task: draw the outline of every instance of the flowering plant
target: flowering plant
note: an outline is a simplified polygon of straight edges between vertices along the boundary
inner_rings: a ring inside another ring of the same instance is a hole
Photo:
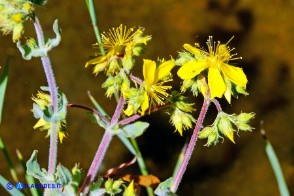
[[[140,186],[146,187],[149,195],[175,195],[178,189],[192,154],[198,138],[207,140],[205,146],[216,146],[220,140],[226,138],[235,143],[234,135],[242,131],[252,131],[249,121],[254,118],[255,114],[251,112],[242,112],[238,114],[229,114],[224,112],[218,100],[224,98],[231,104],[233,102],[232,97],[238,98],[239,95],[248,95],[246,88],[248,81],[243,69],[232,64],[232,61],[240,60],[229,46],[231,39],[226,43],[214,42],[212,36],[208,37],[206,50],[200,43],[191,44],[185,43],[178,56],[167,59],[139,59],[153,37],[144,34],[144,28],[129,28],[121,24],[101,34],[93,21],[97,43],[93,45],[96,52],[85,64],[86,68],[93,67],[93,72],[98,78],[103,74],[106,78],[101,86],[105,91],[106,98],[115,98],[117,102],[116,108],[113,115],[108,115],[90,93],[90,98],[95,105],[95,109],[79,104],[71,103],[66,95],[61,91],[62,87],[57,87],[49,55],[50,51],[59,45],[62,36],[57,19],[53,24],[54,38],[45,38],[38,18],[34,9],[47,3],[43,0],[2,0],[0,4],[0,29],[5,34],[12,33],[12,38],[24,59],[40,58],[43,66],[48,85],[32,96],[33,103],[32,110],[34,116],[37,120],[33,128],[47,131],[47,135],[50,139],[48,169],[41,168],[37,160],[37,150],[34,151],[25,166],[28,179],[32,182],[36,180],[43,184],[61,184],[58,189],[45,189],[44,195],[101,195],[105,194],[114,195],[121,193],[127,196],[139,195]],[[143,135],[150,123],[142,121],[142,117],[160,110],[164,110],[170,116],[169,121],[176,133],[172,133],[181,136],[190,129],[194,128],[193,133],[187,146],[172,177],[162,182],[154,175],[149,174],[135,138]],[[105,131],[92,162],[85,177],[82,176],[82,171],[77,163],[71,170],[57,163],[58,141],[62,142],[66,138],[70,139],[69,133],[66,128],[67,111],[73,108],[78,108],[90,112],[92,118]],[[116,168],[112,168],[103,176],[97,174],[106,153],[111,150],[108,146],[116,135],[135,157],[132,161],[120,165]],[[130,175],[125,175],[118,179],[112,178],[116,172],[135,163],[137,161],[141,171],[140,176]],[[218,112],[212,125],[204,126],[204,121],[210,105],[214,105]],[[33,22],[37,38],[29,37],[23,37],[25,33],[24,23]],[[195,102],[188,102],[188,90],[192,92],[194,100],[203,102],[198,117],[195,118]],[[95,21],[95,14],[92,0],[86,0],[92,20]],[[180,77],[180,91],[174,90],[174,78]],[[134,66],[141,68],[143,77],[136,76],[133,71]],[[16,172],[12,169],[12,174],[16,183],[18,180]],[[18,194],[24,194],[20,191],[14,190]],[[3,179],[1,185],[5,184]]]

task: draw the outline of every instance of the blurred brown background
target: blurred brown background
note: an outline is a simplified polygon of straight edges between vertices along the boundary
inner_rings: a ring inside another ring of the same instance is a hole
[[[204,45],[208,35],[213,35],[215,40],[225,42],[234,35],[235,37],[230,44],[243,59],[238,64],[244,68],[249,80],[248,90],[251,96],[235,98],[231,105],[221,100],[224,110],[229,113],[256,112],[256,117],[252,124],[256,129],[251,133],[240,132],[235,145],[226,139],[215,147],[204,147],[204,141],[199,141],[179,190],[179,195],[279,195],[275,178],[264,151],[264,144],[259,132],[260,128],[259,122],[263,120],[266,131],[278,155],[291,193],[294,193],[294,135],[293,126],[294,106],[293,97],[294,64],[293,60],[294,26],[294,0],[238,0],[206,1],[144,0],[140,1],[132,0],[101,0],[95,2],[99,27],[102,32],[125,23],[128,27],[139,26],[145,27],[146,34],[152,35],[152,41],[148,44],[146,52],[137,61],[136,74],[141,76],[142,58],[154,59],[172,56],[176,58],[184,43],[198,42]],[[89,89],[111,115],[115,106],[114,98],[110,101],[102,95],[106,92],[100,87],[105,78],[101,76],[95,77],[91,73],[92,69],[85,69],[84,65],[90,55],[95,52],[91,47],[95,40],[86,6],[84,1],[66,1],[50,0],[45,7],[36,9],[46,35],[53,37],[52,26],[54,19],[58,19],[62,30],[62,41],[59,47],[53,50],[50,54],[59,87],[67,96],[69,102],[92,106],[86,93]],[[46,134],[32,129],[36,121],[31,113],[32,103],[31,96],[39,90],[39,86],[47,85],[39,58],[28,62],[21,59],[20,54],[11,40],[11,35],[0,37],[0,64],[3,65],[7,54],[11,55],[8,85],[0,133],[14,162],[17,163],[15,150],[20,149],[26,161],[34,149],[39,150],[39,163],[46,169],[49,140],[44,138]],[[185,132],[181,138],[168,123],[168,116],[162,112],[145,117],[152,125],[145,134],[137,139],[151,174],[152,173],[164,180],[171,176],[179,151],[191,134],[191,130]],[[69,109],[67,121],[68,138],[59,146],[58,161],[68,167],[73,167],[75,163],[79,163],[86,173],[104,131],[99,126],[90,121],[86,113],[76,109]],[[103,171],[133,158],[117,138],[112,143],[104,161]],[[11,180],[4,157],[0,153],[0,173]],[[211,106],[211,113],[206,120],[205,125],[211,122],[215,116],[216,110]],[[31,24],[26,24],[26,36],[34,35]],[[136,165],[132,172],[140,173]],[[4,189],[0,188],[1,195],[6,195]]]

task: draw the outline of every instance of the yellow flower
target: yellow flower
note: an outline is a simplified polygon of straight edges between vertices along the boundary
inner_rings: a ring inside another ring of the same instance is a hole
[[[4,34],[13,33],[13,42],[14,42],[18,41],[23,33],[23,22],[31,18],[30,17],[33,11],[33,6],[32,2],[25,0],[1,0],[0,7],[0,28],[1,30]]]
[[[172,81],[170,71],[171,73],[171,69],[175,66],[175,63],[173,59],[161,63],[157,69],[156,64],[156,62],[151,60],[144,59],[143,68],[143,73],[144,81],[143,85],[145,85],[144,101],[143,102],[141,107],[142,113],[143,114],[149,107],[149,105],[158,105],[156,104],[162,105],[164,104],[163,100],[167,97],[170,95],[165,91],[172,88],[169,86],[162,85],[167,82]]]
[[[39,91],[36,96],[35,98],[33,95],[32,99],[35,103],[36,104],[33,109],[33,110],[35,117],[39,119],[33,128],[36,129],[38,129],[38,127],[41,131],[46,130],[48,131],[46,136],[47,138],[50,134],[51,122],[46,121],[44,115],[39,114],[42,112],[48,113],[48,109],[51,105],[51,99],[50,95]],[[66,137],[65,126],[66,122],[65,118],[57,122],[58,130],[58,134],[60,142],[62,143],[63,139]],[[37,109],[38,108],[42,111],[37,110]],[[37,113],[37,117],[36,115]]]
[[[91,64],[95,65],[93,73],[97,74],[101,71],[106,69],[108,66],[107,74],[112,73],[118,72],[122,66],[129,70],[132,68],[133,63],[130,59],[134,56],[138,56],[141,53],[143,44],[147,45],[147,41],[151,40],[151,36],[143,36],[143,28],[140,28],[135,31],[134,28],[127,29],[126,26],[121,25],[117,28],[113,28],[106,33],[105,31],[102,35],[102,40],[103,44],[102,45],[106,51],[106,55],[100,55],[97,57],[88,61],[85,66],[91,65]],[[123,65],[120,65],[117,59],[120,58],[123,60]],[[114,66],[109,66],[112,61],[116,61]],[[98,44],[94,45],[99,48]]]
[[[45,121],[43,118],[40,118],[36,124],[35,124],[33,128],[36,129],[38,129],[38,127],[41,131],[46,130],[48,131],[46,136],[47,138],[50,134],[50,129],[51,125],[50,122]],[[61,143],[62,143],[64,138],[66,138],[65,125],[65,121],[60,122],[62,123],[58,122],[58,135],[60,142]]]
[[[208,69],[208,84],[210,91],[211,99],[217,97],[221,98],[225,92],[231,93],[227,83],[224,80],[228,79],[229,81],[242,88],[246,88],[247,80],[246,76],[241,68],[229,65],[228,62],[231,60],[240,59],[238,58],[232,58],[237,54],[229,54],[234,49],[230,49],[227,45],[230,41],[230,40],[225,44],[220,44],[220,42],[214,43],[211,35],[207,41],[208,51],[206,51],[197,46],[195,47],[188,44],[184,44],[184,48],[195,56],[195,59],[191,60],[183,65],[178,71],[179,77],[184,80],[193,78],[199,74],[206,69]],[[227,100],[230,102],[228,94],[226,96]]]

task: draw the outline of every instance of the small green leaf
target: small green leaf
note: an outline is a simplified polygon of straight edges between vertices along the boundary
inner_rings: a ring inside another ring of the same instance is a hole
[[[54,39],[47,39],[49,40],[45,43],[46,49],[47,47],[49,52],[52,48],[53,48],[59,45],[59,44],[61,40],[60,29],[58,24],[58,20],[55,20],[53,26],[53,30],[56,36]]]
[[[103,182],[103,178],[100,176],[98,176],[98,180],[91,185],[90,192],[90,196],[101,196],[105,195],[106,191],[105,189],[101,188],[100,188]]]
[[[109,195],[114,195],[119,193],[123,190],[119,187],[124,183],[121,179],[119,179],[115,181],[112,180],[114,179],[108,179],[105,183],[105,189],[106,193],[111,194]]]
[[[37,157],[38,151],[36,150],[34,150],[30,158],[27,162],[26,164],[27,170],[27,174],[32,176],[37,179],[39,179],[42,183],[42,181],[46,180],[46,178],[47,174],[43,173],[45,172],[40,169],[40,166],[37,161]]]
[[[278,186],[280,193],[281,196],[290,196],[290,192],[289,191],[286,183],[285,178],[282,171],[278,158],[269,140],[266,139],[265,142],[265,150],[271,165],[275,175],[278,185]]]
[[[143,134],[145,130],[149,127],[149,123],[140,121],[137,121],[137,122],[123,126],[122,129],[121,135],[122,134],[129,138],[134,138],[138,137]]]
[[[2,114],[4,99],[5,94],[6,90],[6,88],[8,80],[8,74],[9,62],[9,58],[7,58],[4,68],[4,70],[1,77],[0,78],[0,123],[1,125]]]
[[[73,175],[71,176],[73,176],[72,179],[72,183],[71,183],[73,187],[77,190],[82,176],[81,168],[80,170],[78,164],[76,164],[74,168],[72,170]]]
[[[70,184],[68,183],[72,182],[72,175],[70,171],[65,167],[60,164],[57,167],[57,173],[56,171],[57,179],[57,183],[59,183],[63,185]]]
[[[53,30],[56,36],[55,38],[51,39],[46,39],[45,45],[43,46],[39,44],[36,48],[36,46],[32,46],[28,43],[22,46],[20,41],[17,42],[17,46],[21,53],[23,58],[26,60],[31,60],[32,57],[43,57],[48,56],[48,52],[58,45],[60,44],[61,38],[60,32],[58,24],[58,20],[55,20],[53,26]]]
[[[159,196],[176,196],[176,194],[171,192],[170,189],[170,187],[173,179],[172,177],[170,178],[159,184],[159,185],[156,189],[154,193]]]
[[[37,104],[33,103],[33,107],[32,111],[35,118],[38,119],[43,118],[43,114],[44,115],[42,110]]]

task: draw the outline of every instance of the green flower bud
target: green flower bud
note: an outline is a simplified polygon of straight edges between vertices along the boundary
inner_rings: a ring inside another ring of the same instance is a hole
[[[114,59],[110,61],[109,66],[107,71],[107,75],[111,73],[112,74],[116,73],[120,70],[120,66],[117,59]]]
[[[184,112],[191,112],[196,110],[191,106],[195,105],[192,103],[188,103],[183,101],[180,101],[176,102],[176,107]]]
[[[243,122],[239,122],[237,125],[238,128],[243,131],[252,131],[253,128],[249,125],[248,124]]]
[[[234,140],[234,128],[233,130],[232,125],[230,121],[227,117],[223,116],[222,116],[218,122],[217,126],[220,132],[230,139],[233,143],[235,143]]]
[[[103,88],[107,88],[106,92],[106,96],[109,97],[111,97],[114,93],[119,91],[121,87],[121,85],[123,81],[121,77],[117,76],[113,77],[112,76],[108,78],[102,85]]]
[[[124,56],[123,60],[122,58],[123,66],[125,69],[125,70],[129,71],[133,68],[134,64],[134,59],[128,56]]]
[[[112,188],[115,190],[119,189],[120,186],[124,183],[123,180],[119,179],[119,180],[114,181]]]
[[[187,113],[180,110],[181,109],[176,108],[172,113],[170,117],[170,122],[174,127],[175,125],[176,130],[182,135],[183,130],[190,128],[192,128],[192,123],[196,121],[193,117],[193,116]]]
[[[138,46],[133,47],[132,52],[134,56],[139,56],[141,53],[142,55],[143,49],[142,45],[138,45]]]
[[[253,113],[242,113],[238,115],[236,120],[242,122],[246,123],[247,122],[253,118],[254,118],[255,114]]]
[[[186,92],[188,88],[192,88],[190,87],[192,86],[194,82],[193,79],[186,79],[188,80],[183,80],[183,82],[181,88],[181,92]]]
[[[218,133],[216,132],[212,132],[208,137],[207,143],[204,145],[208,147],[212,144],[214,144],[215,145],[218,141]]]
[[[193,55],[191,53],[185,52],[179,52],[179,57],[175,62],[176,65],[181,65],[185,64],[194,59]]]
[[[212,127],[208,126],[206,127],[199,132],[198,138],[203,139],[209,137],[210,133],[211,135],[214,130]]]
[[[239,87],[241,86],[236,86],[235,90],[239,93],[245,95],[249,95],[248,91],[247,93],[245,89],[246,88]]]
[[[38,47],[35,39],[33,38],[29,38],[29,40],[28,38],[26,42],[28,47],[33,48],[37,48]]]
[[[124,182],[120,179],[115,181],[112,180],[114,179],[108,179],[105,183],[105,190],[108,194],[113,195],[120,193],[123,190],[119,188],[123,183]]]
[[[113,183],[113,179],[108,179],[105,183],[105,185],[104,186],[107,193],[112,190]]]

